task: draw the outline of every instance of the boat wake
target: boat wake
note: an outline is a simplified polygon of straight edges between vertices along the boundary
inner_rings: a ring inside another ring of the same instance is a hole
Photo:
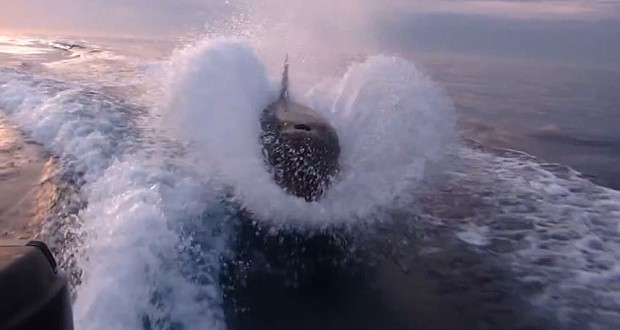
[[[514,151],[492,151],[458,142],[455,133],[456,114],[447,96],[411,62],[393,56],[370,56],[346,67],[343,75],[305,81],[303,72],[293,79],[292,99],[319,111],[339,133],[341,148],[341,175],[319,201],[310,203],[286,193],[275,183],[265,166],[259,140],[261,110],[277,97],[279,72],[272,72],[265,63],[276,62],[254,44],[237,39],[207,38],[175,51],[168,60],[158,61],[113,56],[94,62],[100,71],[81,70],[78,75],[58,74],[86,62],[78,60],[62,61],[36,70],[0,68],[0,107],[28,137],[45,146],[57,160],[59,178],[69,187],[54,208],[44,232],[63,253],[63,266],[74,274],[76,323],[79,328],[98,329],[205,329],[226,328],[225,298],[221,278],[225,261],[231,258],[240,223],[253,222],[272,232],[287,228],[304,235],[314,229],[345,227],[371,232],[373,224],[381,223],[391,234],[374,238],[397,253],[395,245],[414,241],[390,222],[414,224],[424,238],[421,246],[400,256],[415,255],[417,263],[449,259],[448,246],[456,246],[506,271],[525,288],[524,298],[571,328],[604,327],[618,323],[618,276],[620,248],[617,220],[620,216],[619,192],[595,185],[571,169],[546,163]],[[460,278],[469,276],[459,265],[451,268]],[[117,74],[116,64],[127,62]]]

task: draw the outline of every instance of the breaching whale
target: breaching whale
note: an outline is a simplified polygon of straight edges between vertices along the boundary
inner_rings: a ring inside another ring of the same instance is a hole
[[[333,127],[313,109],[291,101],[288,90],[289,86],[289,73],[288,58],[284,65],[280,93],[278,99],[267,106],[263,111],[260,117],[262,132],[260,137],[266,162],[269,166],[275,182],[290,194],[304,199],[309,202],[318,200],[325,192],[339,171],[339,163],[340,147],[338,137]]]

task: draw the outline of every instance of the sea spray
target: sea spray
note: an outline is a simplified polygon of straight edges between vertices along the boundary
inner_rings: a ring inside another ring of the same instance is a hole
[[[170,121],[175,123],[178,136],[186,141],[194,154],[196,168],[203,169],[206,176],[213,176],[232,189],[236,200],[257,219],[281,226],[297,225],[320,227],[369,219],[378,209],[389,207],[396,199],[420,188],[428,176],[429,165],[439,163],[453,139],[455,120],[453,108],[440,89],[411,63],[399,58],[383,56],[370,57],[365,62],[352,64],[343,78],[327,79],[302,95],[292,96],[311,105],[331,121],[341,138],[342,150],[341,162],[342,173],[322,199],[311,203],[287,194],[271,180],[260,150],[258,117],[267,104],[276,97],[277,83],[268,81],[262,61],[250,46],[240,40],[208,39],[194,46],[177,52],[171,62],[171,92]]]

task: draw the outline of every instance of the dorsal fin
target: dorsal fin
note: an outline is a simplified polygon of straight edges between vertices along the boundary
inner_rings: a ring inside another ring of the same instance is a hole
[[[288,60],[288,53],[285,58],[284,66],[282,76],[281,85],[281,89],[279,99],[280,100],[288,101],[288,96],[289,98],[288,91],[288,87],[289,83],[288,72],[289,67]]]

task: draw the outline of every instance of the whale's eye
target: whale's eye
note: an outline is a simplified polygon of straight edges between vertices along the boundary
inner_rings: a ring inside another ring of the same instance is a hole
[[[295,129],[300,130],[311,131],[311,127],[305,124],[295,124],[294,127]]]

